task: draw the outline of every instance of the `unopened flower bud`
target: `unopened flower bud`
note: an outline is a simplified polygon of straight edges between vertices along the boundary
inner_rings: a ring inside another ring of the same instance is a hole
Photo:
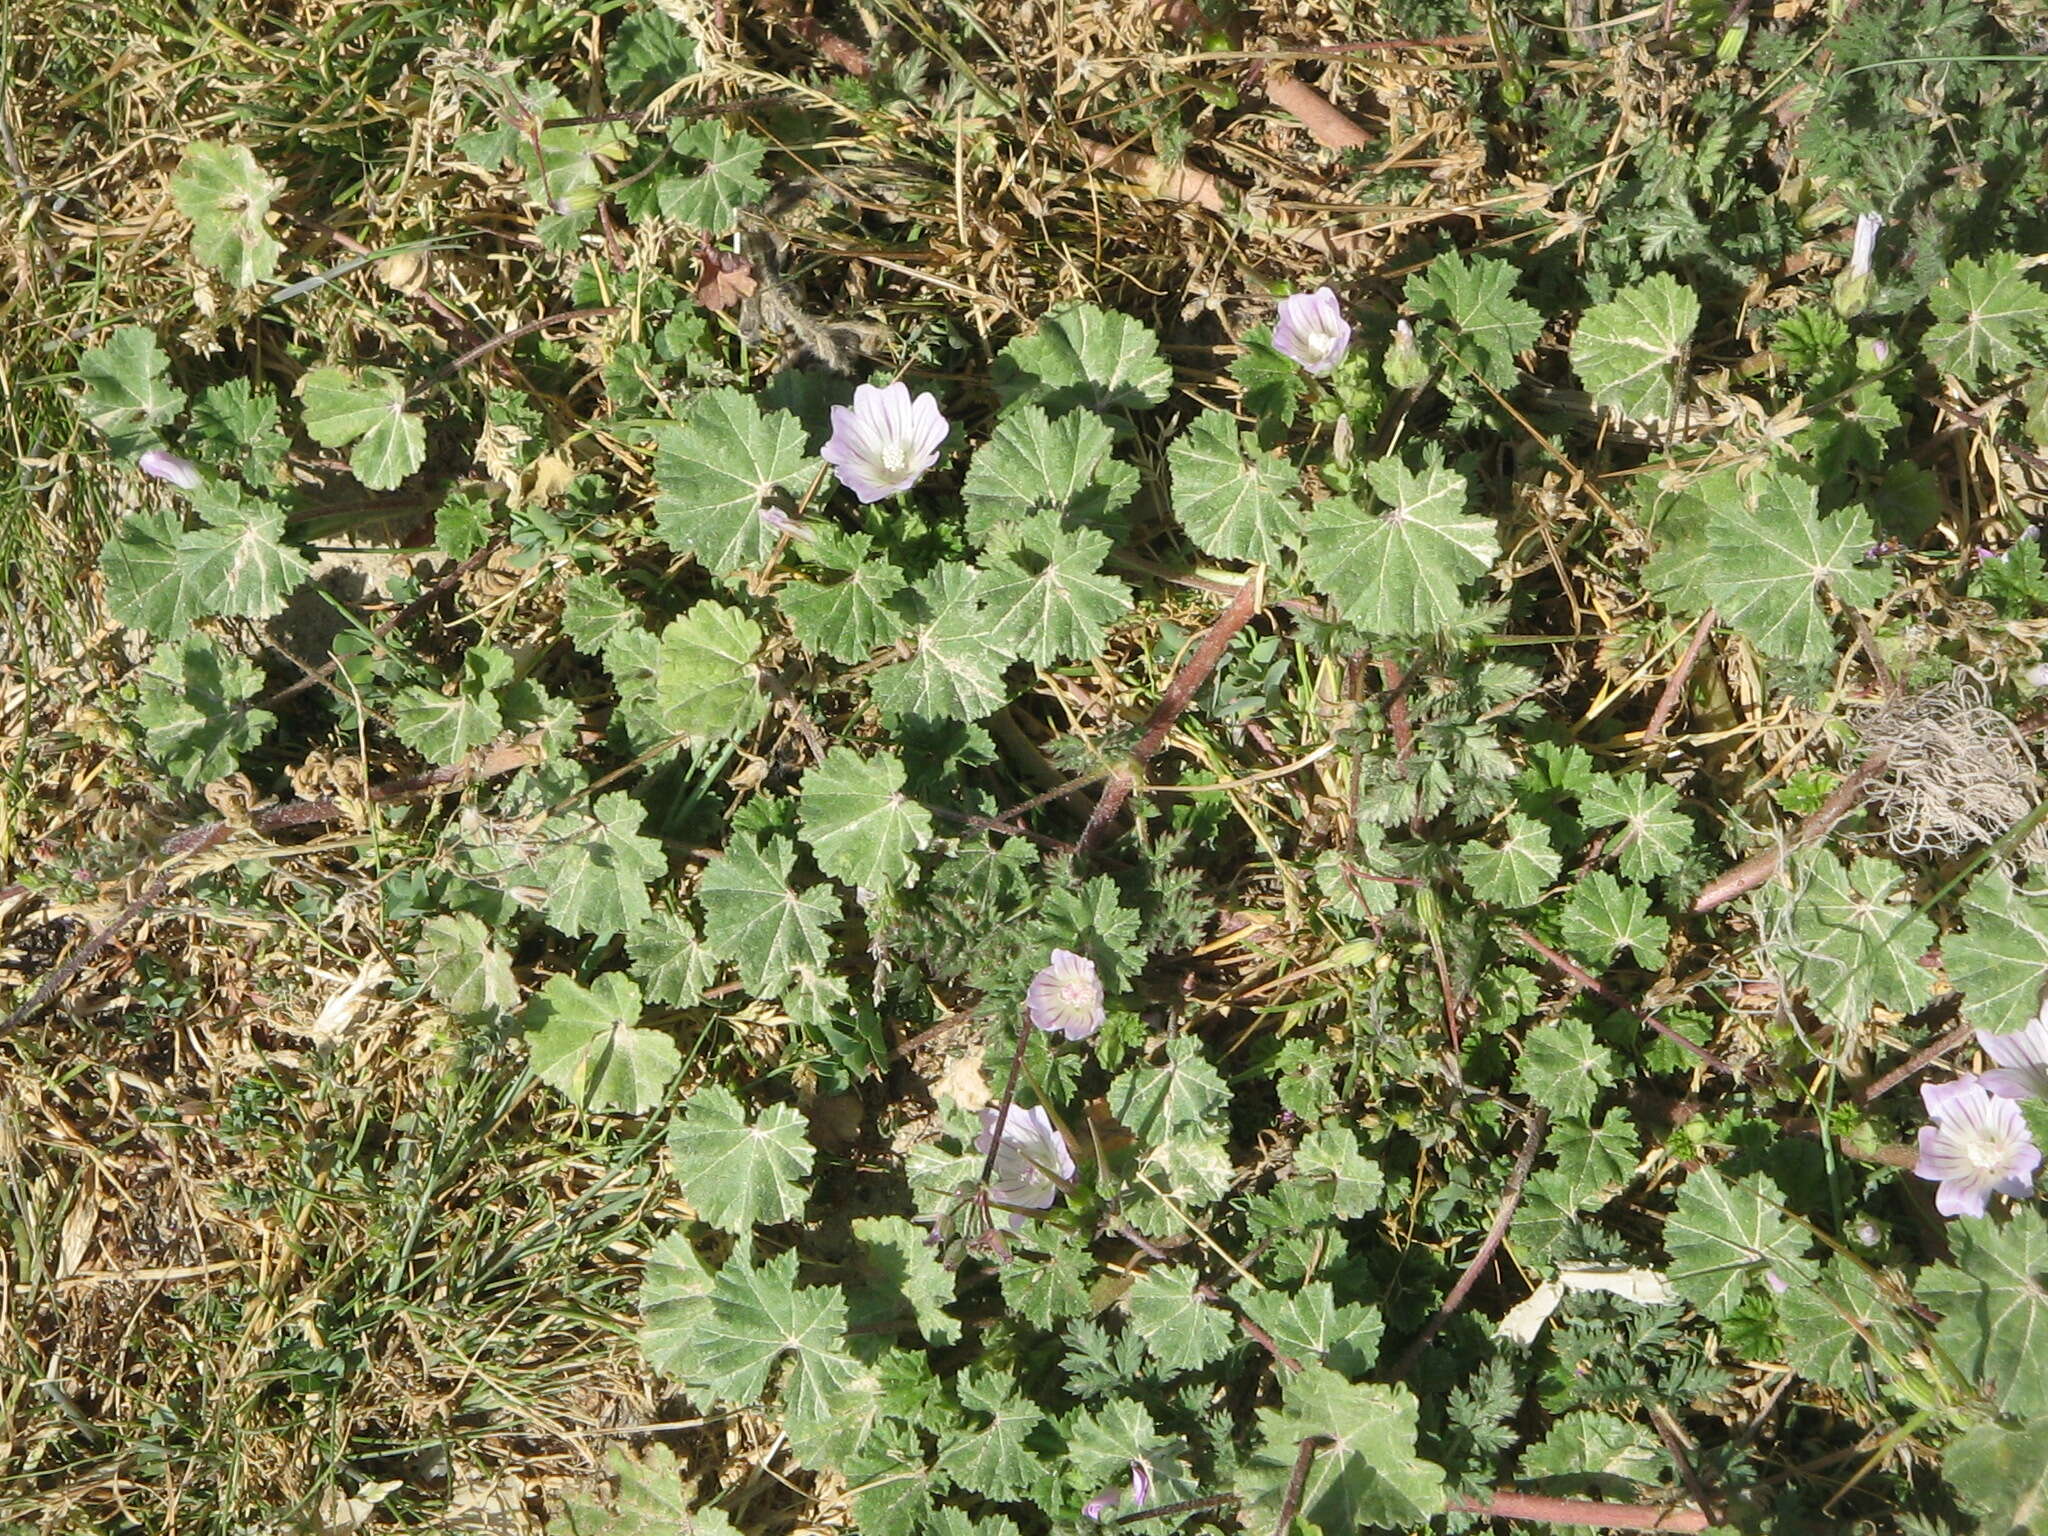
[[[1417,345],[1411,323],[1405,318],[1397,322],[1393,344],[1383,358],[1383,369],[1389,386],[1396,389],[1417,389],[1428,379],[1429,371]]]
[[[203,482],[200,472],[191,462],[161,449],[151,449],[143,453],[137,461],[139,469],[153,478],[167,482],[187,491],[197,490]]]
[[[1875,288],[1872,266],[1876,242],[1883,220],[1876,213],[1866,213],[1857,217],[1849,263],[1836,278],[1833,289],[1833,308],[1842,318],[1852,318],[1866,310]]]

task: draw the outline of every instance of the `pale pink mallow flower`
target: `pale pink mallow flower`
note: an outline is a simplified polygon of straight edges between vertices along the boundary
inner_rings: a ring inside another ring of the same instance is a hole
[[[990,1197],[1001,1205],[1036,1210],[1050,1208],[1064,1183],[1071,1181],[1077,1168],[1062,1136],[1043,1107],[1024,1109],[1013,1104],[1004,1122],[989,1189]],[[988,1155],[1000,1113],[998,1105],[981,1110],[982,1129],[975,1142],[975,1151]],[[1012,1211],[1009,1224],[1015,1230],[1022,1230],[1026,1219],[1022,1211]]]
[[[150,477],[167,482],[187,491],[197,490],[202,485],[202,475],[191,462],[161,449],[150,449],[141,454],[137,462],[139,468]]]
[[[1312,293],[1293,295],[1280,300],[1272,335],[1272,346],[1312,375],[1323,376],[1333,371],[1348,351],[1352,332],[1334,291],[1325,285]]]
[[[1134,1514],[1148,1508],[1152,1502],[1154,1487],[1149,1462],[1134,1459],[1130,1464],[1130,1482],[1128,1492],[1130,1512]],[[1112,1486],[1083,1507],[1083,1517],[1099,1523],[1126,1503],[1126,1490]]]
[[[1087,958],[1063,949],[1053,949],[1048,964],[1035,975],[1027,990],[1026,1009],[1030,1022],[1042,1031],[1062,1033],[1069,1041],[1079,1041],[1096,1033],[1105,1021],[1104,992],[1095,964]]]
[[[1993,1191],[2024,1199],[2033,1193],[2032,1179],[2042,1159],[2014,1102],[1994,1096],[1977,1077],[1967,1076],[1950,1083],[1921,1085],[1922,1099],[1933,1123],[1919,1132],[1919,1156],[1914,1173],[1939,1185],[1934,1202],[1942,1215],[1983,1217],[1988,1197]]]
[[[835,406],[831,408],[832,433],[820,455],[834,467],[840,481],[863,503],[871,503],[909,488],[936,463],[949,427],[932,394],[912,396],[907,386],[897,380],[884,387],[857,386],[851,407]]]
[[[2033,1099],[2048,1101],[2048,1008],[2044,1010],[2019,1031],[1998,1035],[1978,1029],[1975,1036],[1981,1048],[1998,1065],[1978,1078],[1985,1088],[2001,1098],[2014,1100]]]

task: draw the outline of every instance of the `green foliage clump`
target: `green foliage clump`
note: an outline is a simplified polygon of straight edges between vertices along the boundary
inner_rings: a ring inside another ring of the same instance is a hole
[[[385,979],[432,1003],[460,1072],[519,1075],[521,1107],[634,1159],[586,1196],[617,1274],[602,1298],[560,1302],[701,1420],[759,1414],[784,1481],[821,1477],[874,1536],[1064,1530],[1152,1510],[1314,1533],[1451,1528],[1527,1493],[1654,1507],[1697,1499],[1702,1466],[1730,1525],[1829,1518],[1831,1490],[1786,1484],[1784,1464],[1909,1437],[1943,1463],[1869,1464],[1857,1508],[2020,1530],[2040,1495],[2047,1230],[2023,1198],[1941,1225],[1903,1149],[1928,1118],[1890,1070],[1952,1025],[2012,1036],[2040,1013],[2048,933],[2024,810],[1960,848],[1911,837],[1897,762],[1852,759],[1919,690],[1988,657],[2012,673],[2035,654],[2048,573],[1997,495],[1964,517],[1936,424],[1960,421],[1994,452],[2043,439],[2048,299],[2035,271],[2038,67],[1992,71],[2004,26],[1977,7],[1873,1],[1831,21],[1825,65],[1722,6],[1691,6],[1648,67],[1691,81],[1687,105],[1618,145],[1528,18],[1409,3],[1385,18],[1419,35],[1484,25],[1499,76],[1439,81],[1444,112],[1493,100],[1579,237],[1536,239],[1514,211],[1469,250],[1422,244],[1396,281],[1341,271],[1351,350],[1311,376],[1267,307],[1226,346],[1206,315],[1111,286],[990,327],[895,298],[902,334],[812,312],[824,257],[929,255],[917,174],[886,159],[951,110],[960,188],[990,165],[959,125],[1008,112],[999,74],[893,30],[856,82],[714,103],[707,43],[648,5],[596,25],[601,82],[450,51],[447,177],[527,229],[517,246],[552,303],[480,345],[409,324],[315,325],[346,306],[266,147],[192,142],[169,177],[201,282],[233,290],[258,369],[190,345],[192,317],[100,324],[75,349],[75,419],[110,463],[143,468],[98,553],[99,591],[138,662],[109,732],[124,766],[273,840],[318,824],[361,881],[346,922],[381,925]],[[650,1442],[554,1517],[593,1536],[733,1529],[743,1510]],[[1889,219],[1869,292],[1789,254],[1864,211]],[[854,441],[866,402],[906,386],[945,414],[930,444]],[[1194,155],[1220,87],[1204,78],[1156,131]],[[195,877],[241,901],[266,876],[241,842]],[[924,464],[907,489],[862,500],[848,456]],[[1080,984],[1089,1028],[1045,1028],[1044,990]],[[276,1112],[253,1097],[226,1118],[253,1145]],[[1753,1411],[1764,1383],[1793,1405],[1768,1427]],[[461,1413],[514,1400],[493,1381]]]

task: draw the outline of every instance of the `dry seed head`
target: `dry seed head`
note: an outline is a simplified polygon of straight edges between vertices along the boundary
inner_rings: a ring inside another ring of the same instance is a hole
[[[1869,750],[1887,752],[1887,766],[1868,791],[1868,802],[1887,824],[1887,840],[1894,853],[1952,857],[1976,846],[1997,843],[2034,810],[2039,800],[2039,771],[2031,752],[2010,720],[1990,704],[1985,677],[1960,665],[1949,678],[1931,688],[1872,708],[1857,724]],[[2048,827],[2038,826],[2007,854],[2008,862],[2048,862]]]

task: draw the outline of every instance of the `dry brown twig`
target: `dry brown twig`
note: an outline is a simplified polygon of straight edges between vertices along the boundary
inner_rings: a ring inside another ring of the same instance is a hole
[[[1524,1144],[1511,1171],[1497,1213],[1481,1245],[1428,1324],[1409,1345],[1391,1371],[1388,1379],[1396,1383],[1405,1379],[1444,1325],[1460,1310],[1479,1277],[1501,1247],[1535,1162],[1546,1141],[1549,1115],[1546,1109],[1538,1105],[1529,1113]]]
[[[1956,1026],[1860,1091],[1856,1096],[1858,1102],[1867,1105],[1926,1068],[1939,1061],[1950,1052],[1972,1041],[1976,1033],[1970,1025],[1962,1024]]]
[[[1792,854],[1818,842],[1855,807],[1873,781],[1884,771],[1888,760],[1885,752],[1875,752],[1849,774],[1814,813],[1805,818],[1789,837],[1751,856],[1704,887],[1691,908],[1696,913],[1707,912],[1761,886],[1775,874]]]
[[[1265,69],[1263,79],[1266,94],[1273,104],[1297,119],[1320,144],[1333,150],[1344,151],[1366,148],[1372,142],[1369,134],[1318,90],[1299,79],[1283,64],[1272,64]]]
[[[1137,775],[1164,745],[1171,730],[1196,693],[1222,659],[1231,640],[1263,606],[1263,569],[1253,568],[1228,606],[1203,636],[1188,660],[1172,679],[1150,717],[1145,733],[1131,753],[1128,767],[1115,770],[1076,843],[1076,852],[1085,854],[1098,844],[1136,787]]]

